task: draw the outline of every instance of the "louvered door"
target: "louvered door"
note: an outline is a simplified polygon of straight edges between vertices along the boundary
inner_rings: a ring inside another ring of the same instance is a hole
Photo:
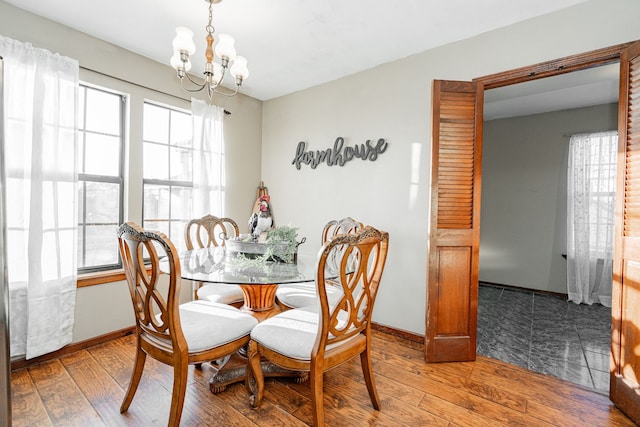
[[[612,304],[612,368],[610,386],[610,398],[618,407],[640,425],[640,250],[640,43],[636,43],[622,52],[621,61],[619,110],[619,139],[618,172],[615,249],[614,258]]]
[[[425,345],[425,357],[428,362],[459,361],[475,360],[477,313],[481,156],[483,91],[481,83],[446,81],[435,80],[433,84],[432,105],[432,166],[430,239],[428,259],[427,314]]]

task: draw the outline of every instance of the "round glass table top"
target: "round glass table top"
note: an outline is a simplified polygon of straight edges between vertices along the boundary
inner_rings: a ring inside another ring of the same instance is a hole
[[[226,251],[224,247],[212,247],[187,251],[180,254],[181,268],[181,274],[182,278],[200,282],[242,284],[279,284],[299,282],[310,282],[316,279],[316,262],[317,254],[310,254],[298,253],[296,263],[273,262],[261,262],[238,256],[238,253]],[[166,260],[164,269],[161,261],[161,270],[166,271]]]

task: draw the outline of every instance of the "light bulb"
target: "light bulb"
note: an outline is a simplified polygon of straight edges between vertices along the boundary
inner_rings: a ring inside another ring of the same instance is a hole
[[[215,52],[218,57],[222,59],[226,59],[230,62],[234,60],[236,56],[236,51],[234,45],[235,41],[232,37],[226,34],[219,34],[219,40],[215,48]]]
[[[185,27],[176,27],[176,36],[173,41],[173,49],[178,52],[182,51],[186,51],[190,56],[194,53],[196,49],[195,43],[193,41],[193,32]]]
[[[237,56],[234,61],[233,65],[230,70],[231,74],[235,77],[244,80],[249,76],[249,72],[247,66],[247,59],[242,56]]]

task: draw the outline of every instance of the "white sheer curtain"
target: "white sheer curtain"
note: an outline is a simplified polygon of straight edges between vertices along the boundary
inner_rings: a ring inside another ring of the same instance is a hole
[[[77,103],[79,66],[77,61],[4,37],[0,35],[0,54],[5,60],[5,146],[7,205],[7,240],[11,355],[25,355],[29,359],[58,349],[72,341],[75,305],[77,270],[77,177],[76,154]]]
[[[194,161],[193,179],[192,216],[196,218],[209,214],[216,216],[224,216],[225,211],[224,200],[225,179],[224,156],[224,128],[223,123],[224,109],[217,106],[209,105],[204,101],[192,98],[192,106]]]
[[[611,307],[613,246],[616,174],[617,131],[599,133],[572,135],[570,141],[568,174],[567,227],[567,277],[568,295],[570,302],[590,304],[597,303]]]

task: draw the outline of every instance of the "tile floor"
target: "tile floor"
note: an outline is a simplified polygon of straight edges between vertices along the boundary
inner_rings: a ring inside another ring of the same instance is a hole
[[[561,378],[587,387],[608,395],[609,387],[609,366],[611,309],[598,304],[591,305],[575,304],[560,297],[532,291],[501,287],[480,283],[479,292],[477,353],[527,368],[534,371]]]

